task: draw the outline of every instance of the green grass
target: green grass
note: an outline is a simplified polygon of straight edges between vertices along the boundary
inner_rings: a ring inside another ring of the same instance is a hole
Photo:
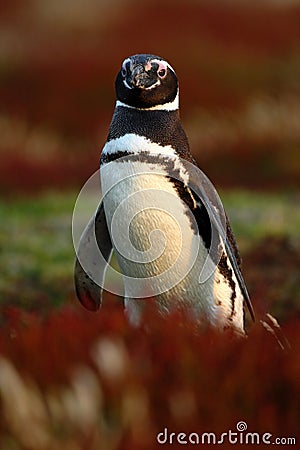
[[[237,238],[239,246],[242,251],[248,250],[252,246],[259,240],[269,235],[282,236],[287,236],[297,245],[299,245],[300,215],[299,205],[300,197],[300,192],[282,192],[276,193],[254,192],[241,190],[221,193],[221,198]]]
[[[33,198],[26,198],[14,200],[1,199],[0,204],[1,223],[0,228],[0,304],[12,304],[31,309],[47,310],[74,299],[73,278],[74,251],[72,242],[71,229],[72,214],[77,194],[73,192],[66,193],[52,192]],[[250,249],[262,238],[269,235],[286,235],[299,245],[300,213],[298,206],[299,202],[299,194],[293,193],[254,193],[247,191],[230,191],[221,193],[221,197],[228,214],[242,253]]]
[[[1,201],[0,206],[1,221],[0,236],[1,259],[0,264],[0,294],[2,303],[16,303],[29,308],[35,306],[47,307],[61,303],[70,289],[74,253],[71,235],[71,222],[73,206],[76,198],[75,193],[63,194],[57,193],[48,193],[35,198],[12,201]]]

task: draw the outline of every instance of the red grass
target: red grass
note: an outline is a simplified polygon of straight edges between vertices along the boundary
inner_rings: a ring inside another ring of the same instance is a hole
[[[84,34],[71,32],[69,28],[64,29],[52,27],[49,34],[49,23],[43,29],[43,16],[30,9],[27,14],[22,14],[22,3],[15,0],[11,6],[2,7],[1,21],[13,31],[24,46],[26,56],[4,60],[0,70],[0,113],[7,117],[19,118],[32,127],[43,127],[49,131],[53,130],[67,142],[83,142],[79,146],[81,155],[64,172],[65,158],[64,153],[48,159],[48,168],[40,165],[23,155],[23,148],[2,149],[1,190],[19,190],[22,177],[16,178],[23,165],[31,176],[24,177],[23,190],[30,190],[42,187],[69,186],[76,180],[79,186],[85,177],[98,168],[98,157],[90,164],[90,155],[100,151],[106,135],[114,104],[113,81],[121,60],[128,54],[147,51],[162,54],[174,64],[180,77],[183,117],[189,120],[193,110],[199,107],[212,111],[238,110],[258,93],[293,92],[293,79],[288,76],[289,58],[298,52],[300,41],[300,10],[298,5],[269,6],[256,3],[246,6],[237,2],[184,2],[133,2],[131,8],[120,6],[119,14],[115,14],[109,27],[103,28],[104,17],[99,17],[99,26],[91,25]],[[216,182],[225,186],[229,184],[249,186],[269,187],[285,185],[296,186],[299,173],[291,166],[282,174],[279,155],[286,151],[282,142],[268,142],[276,158],[270,157],[268,143],[263,149],[252,142],[243,141],[226,151],[225,159],[229,156],[237,167],[236,173],[243,173],[245,159],[248,168],[249,159],[256,163],[256,176],[253,181],[238,177],[226,169],[228,165],[221,163],[216,167],[214,154],[207,163],[210,175]],[[265,75],[266,67],[278,60],[274,76]],[[262,160],[266,157],[269,164],[276,164],[272,174],[265,173],[265,166]],[[242,76],[237,68],[243,68],[244,63],[253,74],[242,70]],[[70,143],[68,153],[72,160],[74,151]]]
[[[147,317],[146,325],[137,329],[131,328],[126,321],[122,311],[106,304],[99,314],[91,314],[81,310],[64,309],[42,320],[18,310],[6,309],[4,324],[1,331],[0,347],[2,356],[8,358],[24,380],[34,380],[42,394],[46,397],[50,390],[55,393],[68,388],[72,389],[72,381],[76,368],[83,367],[90,368],[102,390],[103,399],[94,397],[100,411],[91,425],[106,440],[109,429],[121,437],[118,449],[156,449],[155,436],[166,427],[172,431],[220,432],[234,429],[239,420],[246,421],[250,430],[261,433],[269,432],[276,436],[296,436],[298,428],[298,410],[300,366],[296,351],[297,343],[300,337],[298,323],[291,322],[284,327],[294,349],[286,352],[279,351],[274,340],[258,325],[252,329],[247,340],[235,340],[231,335],[217,335],[208,330],[199,334],[175,315],[165,320],[151,314]],[[114,344],[121,359],[119,375],[113,376],[113,367],[95,366],[95,346],[102,342]],[[124,410],[124,399],[128,394],[133,403],[137,392],[144,412],[141,417],[130,418],[130,410]],[[1,428],[4,435],[12,435],[17,442],[20,438],[7,419]],[[85,448],[83,439],[78,441],[81,449]],[[78,432],[77,428],[73,425],[71,436]],[[109,377],[106,371],[112,369],[112,373]],[[59,439],[54,428],[51,432]],[[107,427],[100,426],[103,420]]]

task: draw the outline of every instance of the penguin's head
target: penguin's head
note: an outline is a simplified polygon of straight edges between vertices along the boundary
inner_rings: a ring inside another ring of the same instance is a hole
[[[129,106],[144,109],[151,108],[160,105],[172,104],[178,95],[178,81],[175,72],[168,62],[158,56],[147,54],[136,54],[125,59],[122,64],[121,68],[117,75],[115,84],[116,90],[117,100]]]

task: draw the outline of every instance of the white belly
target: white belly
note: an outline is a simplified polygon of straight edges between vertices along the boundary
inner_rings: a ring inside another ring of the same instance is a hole
[[[211,323],[216,315],[216,307],[213,294],[214,275],[204,283],[199,283],[199,276],[207,256],[207,251],[200,236],[194,232],[191,221],[195,221],[194,217],[184,202],[180,200],[174,184],[167,179],[161,167],[136,161],[123,161],[117,160],[112,163],[107,164],[101,168],[101,182],[104,198],[103,198],[106,216],[118,262],[123,275],[128,308],[133,310],[138,309],[139,298],[154,297],[158,298],[161,310],[169,310],[174,307],[189,308],[199,317],[208,317]]]
[[[214,266],[204,283],[198,281],[207,258],[208,252],[201,237],[195,231],[197,225],[193,214],[179,196],[174,183],[167,178],[170,173],[166,160],[162,164],[163,158],[170,159],[173,172],[178,172],[180,180],[189,187],[189,175],[170,146],[162,147],[140,136],[126,135],[108,142],[104,147],[103,154],[108,155],[130,151],[133,155],[104,164],[101,168],[101,182],[105,213],[113,245],[124,280],[126,309],[132,322],[138,322],[144,305],[148,297],[155,297],[159,310],[166,313],[175,308],[187,311],[199,322],[207,322],[219,328],[229,325],[243,332],[243,297],[238,287],[235,302],[234,314],[232,314],[232,292],[229,284],[218,268]],[[151,156],[151,164],[148,158],[144,158],[145,153]]]

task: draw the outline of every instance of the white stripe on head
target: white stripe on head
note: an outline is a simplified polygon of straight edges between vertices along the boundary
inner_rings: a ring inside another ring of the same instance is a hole
[[[158,64],[160,66],[162,66],[162,68],[168,68],[173,72],[175,73],[173,74],[176,74],[175,70],[173,68],[167,61],[158,59],[156,58],[152,59],[148,62],[154,62]]]
[[[124,60],[122,64],[122,68],[126,68],[125,67],[128,62],[131,63],[132,61],[133,60],[129,57],[130,58],[127,58]]]
[[[123,81],[123,83],[127,89],[131,89],[129,90],[133,89],[133,87],[129,85],[128,84],[126,80],[126,78],[124,78]]]
[[[148,63],[149,62],[156,62],[158,65],[163,64],[170,68],[175,74],[175,70],[174,69],[166,60],[157,58],[153,57],[155,58],[149,59]],[[122,63],[122,67],[125,67],[128,62],[131,63],[132,63],[133,59],[131,59],[135,56],[139,56],[137,55],[133,55],[133,57],[127,57]]]
[[[145,71],[151,70],[151,63],[155,63],[158,64],[158,71],[163,69],[167,70],[168,69],[170,70],[176,75],[175,71],[171,65],[166,61],[162,59],[154,58],[153,59],[149,59],[145,66]],[[123,62],[121,68],[121,70],[126,70],[126,66],[129,62],[130,66],[130,70],[132,70],[133,61],[132,57],[127,57]],[[158,79],[156,83],[153,84],[147,88],[144,89],[146,90],[150,90],[160,85],[161,83],[160,79]],[[123,79],[123,84],[124,84],[126,88],[131,90],[133,87],[127,84],[126,78]]]
[[[175,75],[176,73],[174,69],[166,60],[155,58],[151,59],[150,58],[146,65],[145,68],[147,71],[147,66],[148,64],[153,62],[158,64],[160,68],[169,68]],[[132,70],[132,64],[133,62],[132,57],[127,57],[123,62],[121,68],[124,69],[126,68],[127,63],[130,63],[130,70]],[[148,68],[151,69],[151,67]]]

